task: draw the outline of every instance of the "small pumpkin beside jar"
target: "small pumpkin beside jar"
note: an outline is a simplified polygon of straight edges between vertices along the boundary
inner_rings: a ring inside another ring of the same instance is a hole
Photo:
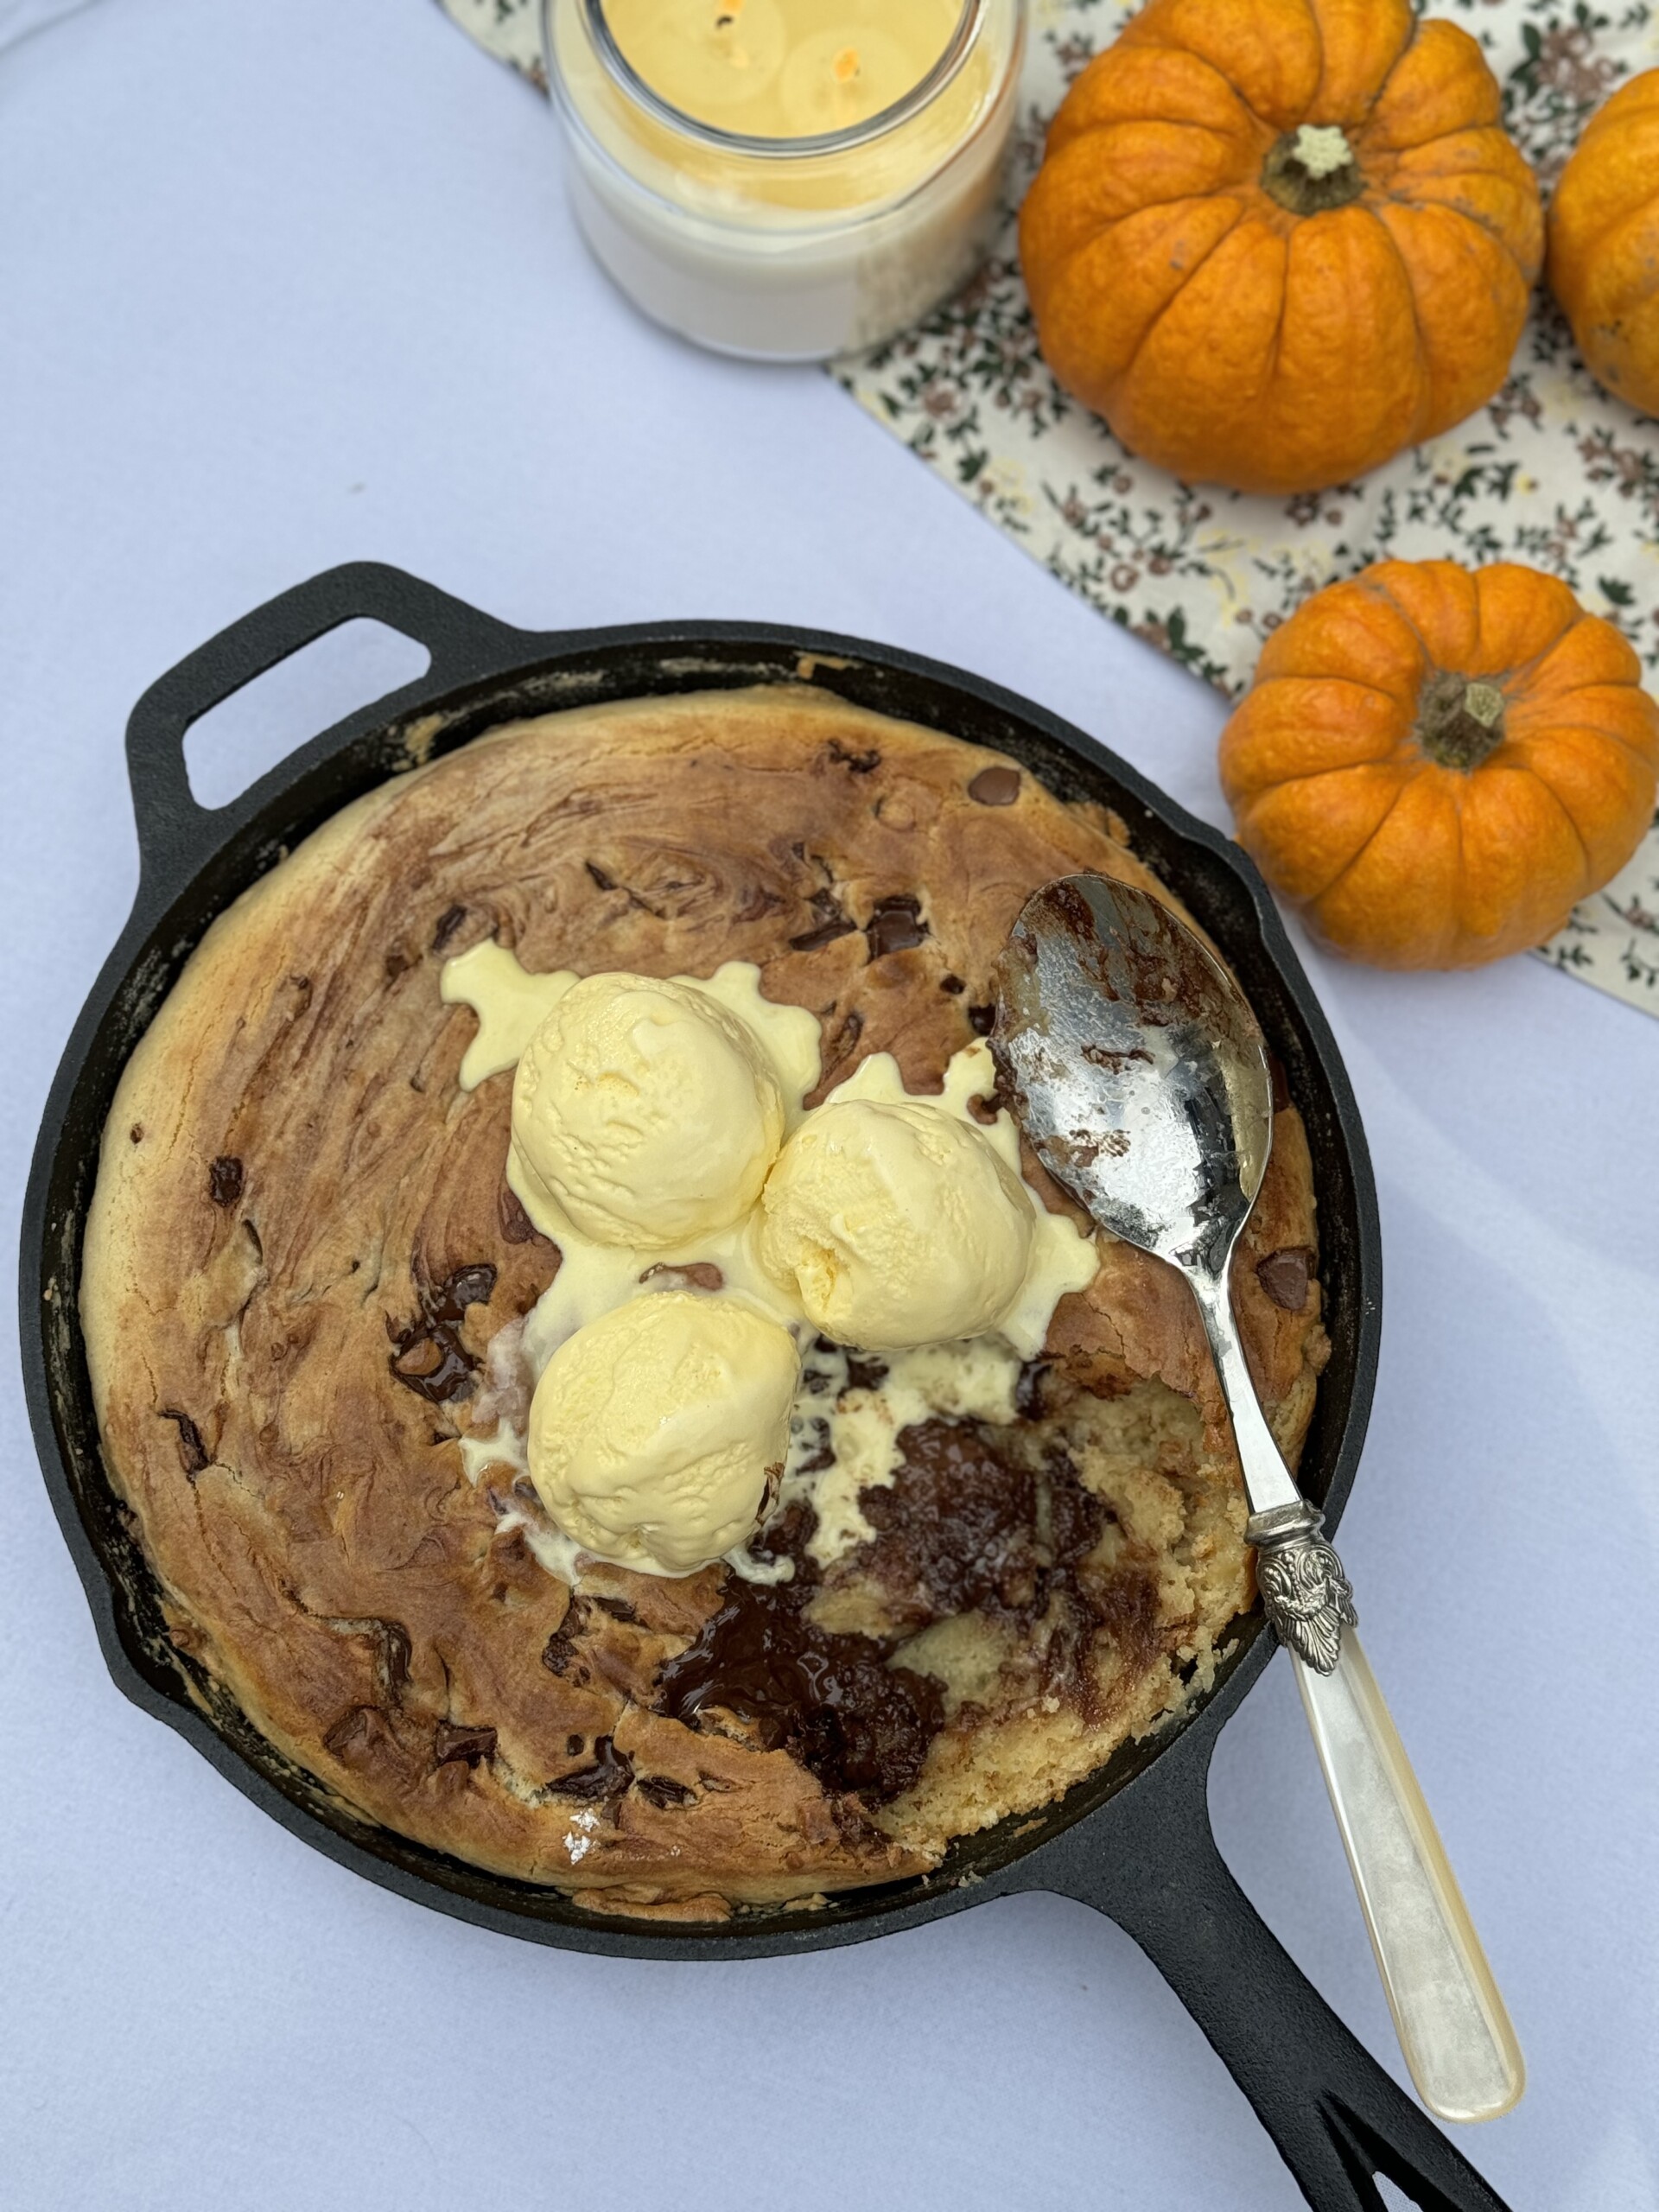
[[[1583,610],[1566,584],[1522,565],[1499,563],[1472,572],[1450,562],[1382,563],[1318,592],[1267,641],[1252,688],[1223,731],[1219,768],[1241,842],[1275,887],[1333,950],[1382,966],[1405,969],[1468,967],[1538,944],[1628,861],[1653,818],[1659,757],[1659,709],[1641,688],[1638,656],[1614,626]]]
[[[1050,130],[1044,163],[1020,212],[1020,254],[1043,351],[1057,378],[1133,451],[1188,480],[1283,495],[1344,482],[1460,421],[1490,397],[1504,379],[1542,257],[1542,220],[1535,179],[1499,122],[1500,92],[1474,39],[1449,22],[1420,22],[1408,0],[1151,0],[1072,86]]]
[[[1580,354],[1596,378],[1614,395],[1649,415],[1659,416],[1659,67],[1630,79],[1593,115],[1560,176],[1551,206],[1548,229],[1548,278],[1552,289],[1567,316]]]

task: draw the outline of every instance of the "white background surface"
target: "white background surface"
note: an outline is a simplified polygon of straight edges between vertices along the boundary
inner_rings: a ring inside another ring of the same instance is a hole
[[[639,322],[589,266],[569,226],[549,113],[419,0],[111,0],[0,54],[0,706],[7,1048],[0,1065],[7,1280],[25,1164],[52,1065],[137,880],[119,740],[130,702],[170,663],[259,600],[341,558],[385,557],[527,626],[722,614],[836,626],[961,662],[1075,718],[1212,819],[1217,702],[1041,575],[815,372],[752,370],[695,354]],[[1110,1923],[1048,1897],[996,1904],[869,1948],[721,1968],[591,1961],[487,1936],[378,1891],[284,1834],[111,1687],[41,1486],[14,1384],[0,1440],[0,1628],[7,1781],[0,1799],[0,2192],[18,2207],[190,2212],[615,2203],[808,2212],[1052,2206],[1264,2212],[1300,2201],[1241,2097],[1151,1967]],[[1656,1588],[1655,1122],[1659,1025],[1525,960],[1470,978],[1393,979],[1310,958],[1366,1113],[1381,1187],[1388,1265],[1385,1356],[1366,1466],[1342,1534],[1374,1659],[1439,1817],[1529,2052],[1532,2087],[1516,2116],[1461,2139],[1518,2212],[1649,2212],[1658,2204],[1659,1750],[1649,1652]],[[1254,1899],[1341,2014],[1397,2072],[1386,2015],[1283,1661],[1224,1737],[1211,1794],[1221,1845]],[[328,671],[296,669],[278,701],[217,738],[220,788],[356,702],[382,664],[340,649]]]

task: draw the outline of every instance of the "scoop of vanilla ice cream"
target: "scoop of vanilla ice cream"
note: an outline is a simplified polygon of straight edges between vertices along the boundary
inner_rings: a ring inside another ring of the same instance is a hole
[[[785,1116],[778,1079],[754,1035],[737,1016],[690,984],[610,972],[574,984],[543,1021],[520,1059],[512,1098],[512,1146],[532,1216],[537,1192],[550,1199],[583,1235],[599,1243],[664,1249],[728,1226],[753,1207],[782,1141]]]
[[[752,1535],[785,1460],[799,1364],[794,1340],[784,1325],[731,1299],[664,1292],[639,1297],[578,1331],[552,1356],[536,1389],[529,1421],[528,1456],[531,1479],[555,1522],[584,1549],[643,1573],[684,1575],[718,1559]]]
[[[994,1326],[1020,1290],[1032,1249],[1034,1214],[1024,1187],[976,1128],[924,1101],[890,1103],[853,1099],[826,1104],[801,1126],[783,1149],[764,1189],[760,1253],[769,1272],[795,1289],[811,1323],[833,1340],[871,1351],[895,1350],[978,1334]]]

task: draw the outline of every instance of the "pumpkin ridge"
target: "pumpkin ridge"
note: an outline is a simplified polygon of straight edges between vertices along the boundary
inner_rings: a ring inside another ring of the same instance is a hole
[[[1100,135],[1135,128],[1151,127],[1166,131],[1198,133],[1228,149],[1234,143],[1230,134],[1208,124],[1151,116],[1113,116],[1096,119],[1071,135],[1060,150],[1087,143]],[[1201,199],[1212,197],[1224,191],[1248,189],[1249,177],[1246,168],[1233,183],[1208,185],[1200,189],[1172,195],[1172,199]],[[1172,204],[1172,200],[1147,200],[1113,219],[1118,222],[1145,207]]]
[[[1278,374],[1281,355],[1283,336],[1290,295],[1290,278],[1291,242],[1288,238],[1284,240],[1285,255],[1282,283],[1280,288],[1279,305],[1270,347],[1268,353],[1264,380],[1256,388],[1256,399],[1271,386]]]
[[[1328,57],[1324,25],[1316,0],[1304,0],[1304,7],[1313,31],[1317,57],[1317,69],[1313,89],[1312,104],[1317,104],[1319,90],[1325,81],[1328,65]]]
[[[1243,118],[1262,131],[1271,133],[1273,126],[1255,111],[1231,79],[1211,60],[1193,51],[1166,47],[1147,41],[1138,48],[1148,54],[1179,54],[1209,73],[1239,105]],[[1130,117],[1127,115],[1112,118],[1117,120],[1160,121],[1166,119],[1154,111]],[[1106,125],[1103,120],[1096,120],[1076,134],[1080,137]],[[1058,123],[1064,106],[1052,120]],[[1103,50],[1109,54],[1112,48]]]
[[[1583,884],[1588,887],[1595,874],[1594,864],[1586,842],[1573,816],[1553,785],[1536,766],[1529,763],[1524,766],[1517,766],[1510,772],[1530,776],[1568,824],[1580,851]]]
[[[1243,795],[1248,801],[1260,797],[1263,792],[1318,781],[1325,777],[1351,772],[1355,769],[1385,766],[1395,759],[1397,748],[1392,747],[1389,751],[1367,759],[1332,762],[1326,766],[1300,770],[1294,776],[1263,784]]]
[[[1641,751],[1623,734],[1588,722],[1552,721],[1546,728],[1536,730],[1522,729],[1511,741],[1520,750],[1529,750],[1532,739],[1564,736],[1574,732],[1602,744],[1613,746],[1630,758],[1643,772],[1652,772],[1655,765],[1652,756]]]
[[[1470,934],[1465,922],[1462,893],[1467,884],[1465,860],[1467,848],[1465,832],[1464,810],[1459,795],[1454,798],[1452,813],[1456,840],[1456,880],[1459,893],[1454,906],[1450,933],[1454,943]]]
[[[1096,245],[1121,225],[1139,216],[1162,208],[1170,208],[1188,205],[1201,205],[1217,195],[1187,193],[1170,199],[1147,201],[1069,249],[1055,264],[1049,281],[1070,268],[1079,257]],[[1241,197],[1234,224],[1218,236],[1187,276],[1187,282],[1202,267],[1211,253],[1220,246],[1249,211]],[[1173,305],[1179,289],[1165,306]],[[1133,367],[1133,358],[1128,366]]]
[[[1391,57],[1359,113],[1351,122],[1345,119],[1338,125],[1351,141],[1351,135],[1362,130],[1369,121],[1392,77],[1416,41],[1421,18],[1414,15],[1404,41]],[[1328,60],[1324,24],[1317,4],[1309,4],[1306,10],[1313,28],[1319,59],[1318,73],[1314,86],[1312,105],[1316,108],[1326,77]],[[1354,159],[1358,167],[1357,149]]]
[[[1414,716],[1423,684],[1435,675],[1448,671],[1438,645],[1433,644],[1408,610],[1382,583],[1369,583],[1369,570],[1351,580],[1367,592],[1376,601],[1393,610],[1416,641],[1426,663],[1426,675],[1418,686],[1418,698],[1412,702]],[[1443,557],[1417,562],[1399,561],[1396,565],[1409,569],[1446,569],[1458,571],[1462,564]],[[1472,583],[1478,571],[1463,569],[1462,573]],[[1477,635],[1479,627],[1478,588],[1475,593]],[[1376,566],[1391,565],[1387,561]],[[1492,563],[1497,566],[1515,564]]]
[[[1301,903],[1313,906],[1333,893],[1362,859],[1385,828],[1416,777],[1403,778],[1387,809],[1353,854],[1345,861],[1328,883]]]
[[[1431,182],[1467,174],[1494,175],[1516,173],[1515,163],[1527,168],[1526,158],[1501,122],[1462,121],[1405,147],[1379,142],[1371,157],[1389,164],[1390,175],[1402,173],[1407,178]],[[1463,154],[1446,167],[1437,165],[1446,160],[1446,149],[1462,142]],[[1431,158],[1435,166],[1421,167],[1424,158]]]
[[[1449,68],[1455,53],[1460,56],[1459,67],[1466,75],[1471,55],[1491,81],[1497,98],[1492,116],[1484,122],[1456,125],[1452,133],[1435,129],[1421,137],[1391,140],[1385,149],[1397,155],[1409,154],[1448,135],[1470,128],[1496,128],[1510,136],[1502,119],[1501,89],[1497,85],[1491,64],[1477,38],[1448,18],[1417,13],[1411,38],[1402,50],[1381,86],[1376,99],[1379,101],[1387,92],[1395,75],[1420,41],[1426,43],[1429,35],[1439,35],[1435,43],[1444,50],[1446,36],[1458,42],[1452,50],[1443,52],[1442,68]]]
[[[1257,819],[1265,804],[1290,793],[1299,806],[1307,800],[1300,787],[1316,778],[1295,778],[1262,789],[1239,801],[1233,802],[1236,839],[1261,867],[1262,863]],[[1376,822],[1351,856],[1337,866],[1336,874],[1316,889],[1304,888],[1283,894],[1296,909],[1315,906],[1380,830],[1402,793],[1397,789],[1390,798],[1383,816]],[[1359,762],[1339,772],[1358,776],[1383,764]]]
[[[1196,63],[1211,71],[1228,89],[1253,122],[1265,131],[1274,132],[1274,125],[1258,111],[1242,86],[1213,58],[1193,47],[1147,39],[1141,42],[1149,49],[1186,63]]]
[[[1453,944],[1468,934],[1463,908],[1462,893],[1466,883],[1465,868],[1465,846],[1461,794],[1454,791],[1450,811],[1456,847],[1452,880],[1458,888],[1451,915],[1441,940],[1442,950],[1448,938]]]
[[[1535,765],[1529,765],[1529,770],[1559,807],[1573,828],[1584,860],[1586,889],[1593,884],[1596,870],[1589,843],[1571,808],[1550,779]]]
[[[1382,230],[1401,269],[1412,316],[1417,365],[1417,401],[1414,409],[1412,443],[1416,443],[1425,434],[1425,426],[1433,417],[1433,377],[1412,267],[1395,234],[1373,210],[1367,210]]]
[[[1652,226],[1656,220],[1656,201],[1659,195],[1650,191],[1646,197],[1618,211],[1601,229],[1586,235],[1580,244],[1578,251],[1580,257],[1612,250],[1624,232]],[[1639,308],[1641,302],[1639,298],[1629,305]]]
[[[1516,252],[1512,242],[1496,226],[1478,212],[1447,201],[1410,198],[1392,191],[1379,191],[1375,196],[1379,200],[1412,213],[1421,213],[1432,208],[1447,213],[1482,231],[1502,249],[1530,287],[1536,278],[1528,276],[1526,265]]]
[[[1135,42],[1144,48],[1205,67],[1225,86],[1248,115],[1264,130],[1277,137],[1281,135],[1277,126],[1257,109],[1243,86],[1212,56],[1193,46],[1147,36]],[[1392,58],[1351,126],[1357,130],[1370,118],[1394,73],[1418,41],[1422,18],[1414,17],[1405,41]],[[1325,79],[1327,60],[1324,28],[1316,7],[1309,6],[1306,10],[1319,57],[1313,98],[1315,103]],[[1345,121],[1342,126],[1345,133],[1351,126]]]
[[[1580,607],[1565,626],[1524,661],[1512,664],[1502,672],[1502,681],[1505,687],[1518,685],[1530,681],[1546,662],[1586,620],[1603,619],[1592,616]],[[1584,688],[1575,684],[1572,690]]]
[[[1142,353],[1166,315],[1171,312],[1189,284],[1226,242],[1235,235],[1249,211],[1241,200],[1236,218],[1214,241],[1189,271],[1185,272],[1183,283],[1158,311],[1141,334],[1119,377],[1115,381],[1114,391],[1119,391],[1134,374]]]
[[[1655,190],[1649,178],[1638,172],[1631,190],[1631,196],[1623,204],[1611,209],[1598,229],[1583,231],[1574,243],[1575,256],[1580,258],[1605,245],[1613,233],[1635,216],[1650,213],[1655,201]],[[1587,143],[1581,139],[1579,150]]]
[[[1360,677],[1322,669],[1315,676],[1301,672],[1281,671],[1246,687],[1235,703],[1238,703],[1253,690],[1265,693],[1281,683],[1317,683],[1322,686],[1338,687],[1379,700],[1397,709],[1402,704],[1400,696],[1382,685]]]
[[[1437,671],[1440,666],[1438,653],[1430,645],[1414,617],[1382,584],[1370,581],[1366,573],[1349,580],[1375,604],[1390,613],[1402,623],[1417,644],[1428,672]],[[1420,677],[1416,694],[1410,703],[1414,716],[1425,678]]]
[[[1413,12],[1405,40],[1389,61],[1351,127],[1356,131],[1362,130],[1370,122],[1392,78],[1415,45],[1423,20],[1421,15]],[[1324,79],[1324,30],[1315,9],[1313,12],[1321,54],[1320,84],[1315,87],[1315,105]]]

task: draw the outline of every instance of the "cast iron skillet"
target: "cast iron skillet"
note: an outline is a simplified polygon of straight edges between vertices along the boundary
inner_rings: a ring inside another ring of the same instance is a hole
[[[399,1894],[504,1933],[591,1953],[666,1959],[726,1959],[809,1951],[909,1928],[995,1897],[1039,1889],[1080,1899],[1116,1919],[1165,1974],[1254,2106],[1310,2202],[1324,2212],[1384,2212],[1371,2176],[1382,2172],[1430,2212],[1503,2212],[1498,2198],[1337,2019],[1259,1918],[1221,1861],[1207,1822],[1205,1775],[1218,1732],[1272,1656],[1260,1611],[1245,1622],[1213,1688],[1181,1724],[1119,1754],[1044,1815],[961,1842],[934,1875],[841,1897],[823,1910],[747,1913],[727,1929],[673,1927],[584,1912],[554,1892],[478,1870],[354,1818],[270,1745],[165,1637],[155,1585],[101,1461],[77,1311],[81,1236],[102,1128],[122,1066],[206,927],[249,884],[339,808],[388,775],[513,717],[550,708],[772,680],[805,680],[842,698],[1009,753],[1061,797],[1103,799],[1124,817],[1133,842],[1223,945],[1245,986],[1306,1119],[1316,1171],[1332,1351],[1303,1462],[1303,1483],[1335,1522],[1353,1480],[1372,1393],[1380,1325],[1380,1244],[1371,1171],[1356,1105],[1333,1040],[1261,880],[1240,852],[1077,729],[995,685],[894,649],[796,630],[691,622],[540,634],[513,629],[392,568],[359,563],[328,571],[251,613],[151,687],[132,715],[126,741],[143,867],[134,911],[73,1031],[48,1103],[25,1204],[21,1291],[25,1385],[47,1483],[116,1681],[132,1700],[178,1731],[236,1786],[305,1842]],[[428,673],[305,745],[228,806],[206,810],[191,797],[181,746],[191,721],[290,653],[357,617],[378,618],[429,650]]]

